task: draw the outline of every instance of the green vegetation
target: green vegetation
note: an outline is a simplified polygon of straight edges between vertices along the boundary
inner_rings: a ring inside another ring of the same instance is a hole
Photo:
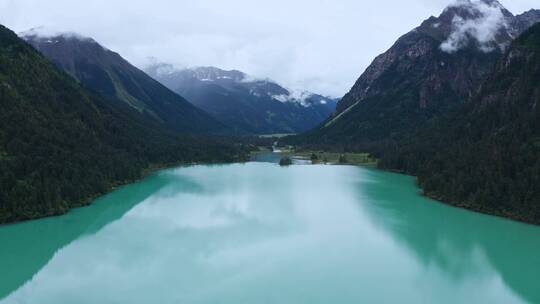
[[[396,149],[387,152],[380,163],[382,168],[397,169],[418,176],[418,182],[428,196],[462,207],[533,223],[540,224],[540,148],[537,141],[540,136],[540,62],[540,24],[537,24],[514,42],[506,57],[502,60],[494,74],[485,82],[480,93],[464,106],[442,119],[434,121],[425,129],[406,141]]]
[[[144,169],[154,165],[201,162],[228,162],[246,159],[244,144],[230,144],[226,139],[179,136],[170,133],[123,103],[110,102],[80,87],[70,76],[59,70],[11,31],[0,25],[0,122],[0,223],[13,222],[66,213],[71,208],[88,204],[91,198],[109,191],[113,187],[141,178]]]
[[[312,153],[310,157],[310,159],[313,164],[318,163],[319,158],[318,157],[316,153]]]
[[[55,43],[48,43],[49,38],[31,36],[25,38],[43,55],[56,65],[78,81],[82,86],[96,92],[105,98],[124,105],[144,115],[155,123],[176,132],[200,134],[231,134],[227,127],[206,113],[194,106],[182,97],[167,88],[125,60],[118,54],[104,48],[91,39],[83,39],[72,37],[59,36],[54,38]]]
[[[377,160],[373,158],[367,153],[340,153],[334,152],[312,151],[304,151],[300,152],[291,152],[286,155],[292,155],[311,160],[315,164],[344,164],[370,166],[376,166]]]
[[[367,70],[359,79],[351,91],[345,95],[338,105],[338,111],[335,118],[307,133],[286,138],[284,142],[310,150],[319,149],[333,151],[367,151],[378,157],[387,151],[393,149],[405,139],[424,127],[430,121],[444,115],[462,104],[463,100],[476,90],[482,79],[492,71],[501,54],[497,51],[486,53],[473,48],[462,50],[452,56],[440,50],[441,41],[419,29],[411,34],[406,35],[395,44],[391,51],[378,58],[386,58],[385,69],[377,65],[378,60],[374,61],[375,66]],[[427,50],[425,55],[411,58],[408,54],[421,46]],[[440,69],[441,62],[445,63],[446,68]],[[369,74],[380,69],[380,74]],[[453,82],[461,83],[453,85]]]
[[[443,98],[435,97],[427,101],[436,103],[438,108],[415,110],[418,100],[420,79],[415,79],[413,75],[423,75],[424,71],[416,72],[422,65],[412,65],[406,71],[407,75],[393,84],[387,81],[397,75],[390,69],[386,78],[381,78],[380,89],[384,94],[375,98],[366,98],[352,111],[330,126],[301,136],[281,139],[288,144],[300,145],[305,150],[322,149],[336,151],[367,151],[380,160],[377,165],[383,169],[397,171],[418,176],[418,182],[427,196],[461,207],[532,223],[540,224],[540,126],[540,24],[537,24],[515,40],[507,52],[486,76],[487,78],[479,88],[473,88],[475,95],[467,100],[443,89],[440,93]],[[423,55],[428,65],[438,61]],[[344,155],[348,162],[354,162],[349,155]],[[428,71],[428,76],[437,74]]]
[[[310,160],[314,164],[346,164],[350,165],[373,166],[377,166],[378,161],[367,153],[343,153],[319,151],[300,150],[290,149],[279,154],[289,158],[296,157],[300,159]],[[267,153],[272,151],[261,148],[261,150],[251,152],[252,156],[261,153]]]
[[[292,159],[289,157],[284,157],[280,159],[279,165],[282,166],[288,166],[292,165]]]
[[[4,151],[0,151],[0,162],[3,161],[7,161],[9,157],[7,153]]]

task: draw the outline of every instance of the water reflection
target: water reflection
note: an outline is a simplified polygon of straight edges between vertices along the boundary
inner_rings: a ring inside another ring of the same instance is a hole
[[[108,224],[117,220],[134,206],[171,181],[164,176],[155,176],[147,179],[143,182],[124,187],[98,200],[91,207],[74,210],[66,216],[45,219],[0,227],[0,267],[1,271],[0,280],[0,300],[29,280],[42,268],[48,263],[57,251],[83,235],[92,235]]]
[[[1,303],[326,303],[520,303],[537,299],[533,282],[539,282],[532,270],[519,267],[516,257],[535,267],[538,261],[532,251],[540,249],[538,241],[524,242],[519,236],[538,238],[538,229],[442,206],[418,197],[412,178],[353,167],[321,166],[295,166],[283,168],[271,163],[251,163],[246,165],[203,166],[169,170],[143,183],[113,194],[108,208],[118,208],[117,212],[99,211],[101,204],[77,211],[86,214],[79,227],[61,226],[50,235],[57,235],[60,228],[74,229],[63,242],[51,242],[50,249],[57,254],[43,254],[44,262],[33,268],[34,278],[26,277],[24,285],[16,285]],[[0,240],[11,241],[18,228],[13,226],[11,231],[0,229]],[[18,250],[24,250],[29,243],[23,243]],[[24,265],[29,257],[16,262]],[[72,218],[72,224],[80,223],[78,218]],[[69,216],[49,221],[68,220]]]
[[[368,198],[369,202],[363,205],[375,225],[391,233],[393,238],[413,252],[425,269],[436,267],[457,283],[472,277],[479,279],[496,275],[509,287],[529,303],[540,303],[540,230],[537,226],[526,225],[498,218],[482,215],[459,209],[449,207],[428,199],[416,196],[420,191],[409,186],[414,180],[410,177],[373,171],[369,171],[375,181],[368,187],[357,185],[361,191],[358,195]]]

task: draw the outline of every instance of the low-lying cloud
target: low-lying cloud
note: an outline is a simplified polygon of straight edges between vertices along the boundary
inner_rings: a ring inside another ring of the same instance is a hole
[[[186,67],[203,66],[214,66],[228,70],[237,69],[259,78],[270,78],[290,88],[309,91],[338,97],[343,96],[377,55],[387,50],[399,37],[417,26],[430,15],[438,15],[451,0],[388,0],[370,1],[348,0],[285,0],[263,1],[241,0],[152,0],[100,0],[84,1],[62,0],[47,1],[39,0],[0,0],[0,23],[18,32],[42,25],[62,32],[74,32],[93,38],[107,48],[117,52],[137,66],[142,67],[149,63],[148,57],[156,57],[158,61]],[[505,6],[516,13],[538,5],[538,0],[502,0]],[[476,34],[483,41],[491,39],[479,30]],[[464,24],[462,28],[472,27]]]
[[[497,35],[508,26],[506,17],[503,12],[503,8],[496,2],[489,4],[480,0],[460,0],[451,6],[457,6],[469,10],[470,14],[479,17],[472,19],[465,19],[457,15],[453,21],[454,30],[446,41],[442,43],[441,48],[444,52],[453,53],[467,46],[473,40],[477,42],[480,49],[485,52],[491,52],[497,47],[504,48],[504,45],[497,45]]]

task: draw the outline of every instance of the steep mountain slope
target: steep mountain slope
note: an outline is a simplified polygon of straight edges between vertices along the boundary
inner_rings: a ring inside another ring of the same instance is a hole
[[[407,134],[421,127],[427,121],[448,111],[473,95],[481,82],[491,73],[494,66],[514,37],[523,31],[535,21],[540,21],[540,11],[531,11],[519,16],[514,16],[495,0],[464,0],[459,1],[445,9],[439,17],[430,17],[417,28],[403,36],[385,53],[377,57],[362,75],[352,89],[338,104],[336,114],[321,128],[306,136],[305,141],[319,144],[338,145],[354,149],[383,150],[395,144]]]
[[[133,108],[172,129],[179,132],[202,133],[215,133],[223,131],[225,127],[220,123],[147,75],[129,63],[118,54],[105,48],[92,39],[73,34],[65,34],[53,36],[37,33],[40,31],[30,31],[22,34],[22,37],[30,43],[46,57],[77,80],[84,86],[97,92],[109,98],[121,101],[129,105]]]
[[[540,224],[540,23],[534,26],[515,41],[508,52],[497,65],[495,71],[483,84],[480,91],[467,104],[446,117],[435,121],[427,128],[421,131],[395,151],[389,151],[383,159],[382,166],[388,168],[399,169],[419,176],[419,182],[429,196],[460,206],[530,222]]]
[[[335,110],[336,100],[331,98],[306,92],[296,94],[269,80],[253,80],[245,74],[239,71],[226,71],[212,67],[178,70],[170,65],[158,64],[148,68],[147,72],[153,77],[197,106],[213,115],[228,125],[235,127],[238,131],[259,134],[304,132],[318,125],[329,117]]]
[[[517,16],[511,21],[510,28],[515,30],[514,31],[514,35],[519,35],[519,33],[523,33],[524,32],[536,23],[540,21],[540,10],[536,9],[532,9],[522,14]]]
[[[218,143],[210,140],[172,135],[166,132],[142,115],[121,103],[112,103],[81,87],[69,76],[57,68],[28,44],[7,28],[0,25],[0,223],[17,221],[65,213],[71,208],[87,203],[87,199],[106,191],[114,185],[139,178],[143,169],[153,164],[219,160],[227,161],[237,158],[241,151],[232,145]]]

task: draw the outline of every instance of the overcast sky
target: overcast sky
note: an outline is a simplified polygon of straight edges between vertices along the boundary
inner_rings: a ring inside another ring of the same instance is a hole
[[[160,61],[182,66],[215,66],[227,69],[238,69],[256,77],[273,79],[293,89],[303,89],[334,96],[340,96],[347,92],[374,57],[389,48],[398,37],[415,27],[431,15],[437,15],[453,0],[274,0],[270,1],[250,0],[84,0],[0,0],[0,23],[18,32],[41,26],[57,31],[71,31],[92,37],[108,48],[116,51],[137,66],[142,67],[153,57]],[[540,8],[540,0],[501,0],[502,4],[514,13],[520,13],[533,7]]]

